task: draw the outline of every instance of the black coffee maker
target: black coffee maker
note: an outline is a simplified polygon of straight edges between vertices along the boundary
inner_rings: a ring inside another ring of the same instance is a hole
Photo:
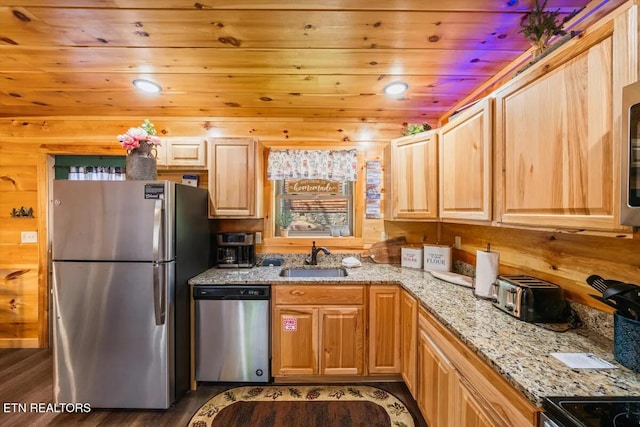
[[[255,234],[248,232],[227,232],[216,234],[216,247],[215,251],[216,257],[216,264],[218,268],[252,268],[255,264]]]

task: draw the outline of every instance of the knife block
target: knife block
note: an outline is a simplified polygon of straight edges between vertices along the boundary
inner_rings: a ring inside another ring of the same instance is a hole
[[[614,358],[622,365],[636,372],[640,372],[640,322],[620,315],[616,312],[614,315]]]

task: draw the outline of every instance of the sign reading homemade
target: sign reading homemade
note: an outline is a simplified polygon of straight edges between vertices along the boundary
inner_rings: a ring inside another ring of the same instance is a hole
[[[341,182],[337,181],[332,181],[320,179],[300,179],[296,180],[286,180],[286,193],[320,193],[333,194],[341,192]]]

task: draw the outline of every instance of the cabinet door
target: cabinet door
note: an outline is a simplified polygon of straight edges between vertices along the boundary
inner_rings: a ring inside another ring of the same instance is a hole
[[[407,387],[414,398],[417,396],[416,383],[417,334],[417,300],[407,292],[403,290],[401,294],[400,309],[400,339],[401,361],[401,374]]]
[[[370,374],[400,373],[401,369],[400,352],[400,290],[398,286],[370,286],[369,291],[369,359],[368,368]]]
[[[391,181],[390,214],[393,219],[437,219],[438,190],[437,185],[438,179],[437,162],[437,134],[434,130],[397,139],[391,142],[391,162],[390,173]]]
[[[293,375],[313,375],[318,374],[318,308],[286,306],[275,306],[272,322],[272,376]]]
[[[210,139],[209,150],[209,180],[210,212],[211,216],[232,217],[253,217],[256,212],[256,160],[257,142],[250,138],[223,138],[219,139]]]
[[[618,150],[613,141],[613,102],[612,37],[607,37],[555,69],[507,86],[496,94],[496,158],[502,166],[502,173],[496,175],[496,208],[502,223],[596,229],[619,229],[618,217]]]
[[[417,403],[429,427],[440,427],[449,425],[450,407],[453,397],[453,367],[440,351],[433,343],[424,329],[419,326],[418,337],[418,394]]]
[[[451,426],[480,427],[491,427],[502,423],[498,420],[491,419],[490,410],[485,409],[487,403],[482,399],[465,378],[458,374],[458,372],[454,372],[455,379],[452,383],[454,388],[453,393],[453,403],[450,407],[449,419],[452,420]]]
[[[158,149],[158,165],[194,168],[206,168],[206,140],[202,138],[162,138],[161,145]]]
[[[441,218],[481,220],[491,220],[492,144],[493,140],[492,111],[493,99],[486,98],[463,112],[449,123],[440,129],[439,150],[440,191],[439,206]]]
[[[362,375],[364,366],[364,311],[362,307],[324,307],[319,309],[321,318],[320,333],[321,337],[320,346],[321,352],[320,375]]]

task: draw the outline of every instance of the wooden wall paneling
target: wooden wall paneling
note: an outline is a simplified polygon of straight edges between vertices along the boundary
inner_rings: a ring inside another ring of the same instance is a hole
[[[399,49],[419,49],[425,47],[423,34],[412,32],[411,28],[423,26],[428,33],[435,32],[440,24],[444,27],[438,31],[442,40],[438,45],[442,49],[476,48],[478,34],[490,34],[496,30],[492,20],[508,23],[512,9],[477,10],[471,14],[430,10],[401,13],[391,10],[292,10],[288,9],[268,10],[246,10],[239,14],[236,10],[191,9],[186,10],[166,9],[137,9],[130,19],[144,23],[144,31],[153,36],[144,39],[133,32],[134,24],[123,25],[120,9],[77,8],[61,9],[28,6],[25,11],[36,18],[33,25],[26,26],[10,20],[11,32],[20,31],[20,44],[39,44],[43,32],[52,35],[44,41],[49,46],[60,44],[80,45],[95,44],[95,39],[109,30],[109,46],[183,47],[208,46],[230,43],[250,49],[281,48],[323,48],[329,46],[353,48],[370,48],[372,44]],[[500,47],[505,50],[522,48],[522,39],[515,37],[506,37]],[[385,32],[379,29],[374,22],[385,22]],[[212,26],[210,22],[222,22],[224,26]],[[93,20],[100,22],[97,26]]]
[[[570,299],[603,311],[612,312],[610,308],[590,298],[587,294],[594,293],[585,280],[590,274],[597,274],[607,278],[636,283],[640,274],[640,250],[637,239],[582,235],[557,231],[524,230],[515,228],[442,223],[442,242],[453,244],[455,236],[461,236],[461,251],[456,251],[456,258],[475,265],[475,251],[486,248],[489,242],[493,251],[500,252],[500,273],[522,273],[548,280],[563,287]]]
[[[42,208],[38,200],[38,164],[39,154],[37,149],[27,149],[16,144],[5,144],[0,141],[0,347],[37,347],[39,343],[39,292],[40,288],[39,273],[39,248],[37,244],[22,244],[20,231],[38,231],[39,239],[42,235],[39,224]],[[12,218],[10,214],[12,209],[22,207],[33,208],[35,218]]]
[[[165,7],[140,7],[132,1],[127,9],[118,2],[78,2],[20,6],[8,4],[0,14],[7,54],[4,74],[0,78],[0,115],[86,114],[111,115],[126,112],[132,115],[189,115],[189,109],[212,115],[255,117],[271,115],[295,117],[345,117],[367,119],[385,116],[390,123],[421,119],[434,122],[475,87],[507,65],[529,45],[523,37],[517,36],[520,15],[530,8],[531,0],[501,6],[487,0],[476,2],[465,0],[444,3],[411,1],[411,5],[362,5],[361,1],[323,5],[287,4],[269,1],[223,7],[201,4],[165,3]],[[552,0],[548,7],[560,7],[562,16],[587,5],[575,20],[582,26],[621,4],[622,0]],[[128,84],[136,69],[163,70],[150,73],[169,90],[143,101]],[[395,77],[389,72],[401,61],[412,92],[390,105],[380,93],[383,86]],[[193,76],[218,76],[217,82],[184,86]],[[259,77],[259,86],[246,85],[241,76]],[[35,85],[18,83],[26,74]],[[347,105],[363,105],[355,111]]]
[[[438,236],[438,223],[401,221],[391,221],[385,220],[384,225],[386,236],[389,239],[402,236],[406,237],[408,243],[440,243]]]
[[[183,170],[179,171],[171,170],[158,170],[158,180],[166,180],[178,183],[182,183],[182,178],[185,174],[198,176],[198,188],[208,189],[208,171],[193,171]]]
[[[393,3],[381,5],[365,0],[352,0],[347,5],[340,7],[340,10],[395,10],[436,11],[452,9],[463,9],[473,11],[492,11],[499,12],[504,10],[504,5],[492,2],[483,2],[475,0],[449,0],[447,6],[436,0],[407,0],[399,4]],[[193,3],[187,0],[60,0],[31,0],[29,3],[30,7],[65,6],[69,7],[98,8],[108,7],[128,9],[165,9],[172,8],[176,9],[193,10]],[[253,9],[257,3],[263,10],[280,10],[283,6],[282,1],[268,0],[255,0],[251,2],[242,3],[232,0],[218,0],[214,6],[203,4],[199,6],[206,10],[240,10]],[[315,0],[298,0],[295,8],[302,10],[336,10],[336,4],[332,2],[320,3]],[[571,10],[581,3],[574,0],[551,0],[547,3],[549,8],[559,8]],[[518,12],[527,12],[531,7],[534,0],[523,0],[518,2],[514,10]],[[0,0],[0,6],[7,6],[14,5],[16,1],[6,0]]]
[[[3,261],[0,265],[0,348],[13,347],[37,347],[39,343],[39,297],[38,264],[10,264],[4,262],[9,258],[1,257]]]
[[[123,155],[124,151],[116,139],[117,135],[125,132],[130,127],[139,125],[147,117],[155,124],[158,134],[164,137],[178,136],[193,137],[256,137],[267,147],[278,145],[287,146],[300,144],[319,146],[323,145],[348,146],[363,143],[367,148],[372,144],[385,144],[403,133],[403,121],[394,119],[374,120],[361,120],[368,115],[360,115],[350,120],[322,119],[302,119],[293,117],[275,118],[259,117],[222,117],[210,116],[199,110],[199,116],[192,117],[196,109],[188,107],[188,117],[166,117],[141,113],[128,116],[44,117],[0,118],[0,134],[3,142],[38,144],[41,150],[53,152],[67,146],[66,154],[85,154],[89,145],[93,151],[94,147],[101,146],[104,150],[101,154]],[[91,138],[87,140],[87,128],[92,130]],[[207,101],[204,105],[210,105]]]
[[[178,73],[211,74],[291,74],[295,75],[326,74],[327,70],[345,70],[344,74],[365,75],[378,75],[398,58],[398,52],[393,48],[364,49],[360,48],[348,49],[325,48],[320,50],[312,48],[293,48],[273,62],[274,51],[269,49],[250,49],[252,55],[248,58],[243,50],[206,47],[186,50],[177,58],[173,48],[164,46],[153,49],[156,57],[154,63],[157,68]],[[94,46],[83,48],[83,55],[79,56],[76,47],[59,47],[36,46],[17,50],[7,50],[3,67],[4,72],[20,72],[26,63],[33,64],[36,71],[63,72],[70,70],[89,72],[127,72],[147,65],[148,60],[140,56],[137,48]],[[486,61],[477,61],[468,67],[459,67],[460,62],[470,64],[476,52],[448,50],[432,50],[414,49],[403,52],[403,67],[406,74],[437,74],[442,68],[458,70],[460,75],[490,78],[495,68],[508,65],[515,52],[507,50],[484,51]],[[252,102],[259,99],[253,93]],[[365,100],[367,96],[355,97]],[[174,86],[179,87],[179,79]],[[17,98],[12,105],[21,100]],[[141,99],[137,96],[130,99]],[[122,105],[128,107],[134,104]]]

